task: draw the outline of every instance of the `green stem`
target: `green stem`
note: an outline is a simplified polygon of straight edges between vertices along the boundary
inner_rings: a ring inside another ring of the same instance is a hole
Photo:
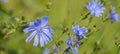
[[[76,24],[81,20],[83,20],[87,18],[90,13],[91,12],[87,12],[84,16],[80,18],[75,20],[75,22],[73,22],[73,25]]]
[[[119,54],[120,49],[120,45],[119,44],[116,54]]]
[[[100,36],[100,40],[99,38],[98,43],[100,43],[103,38],[110,27],[111,23],[109,23],[102,34]]]

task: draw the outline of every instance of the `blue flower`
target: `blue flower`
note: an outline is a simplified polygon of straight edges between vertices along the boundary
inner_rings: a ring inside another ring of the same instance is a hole
[[[72,47],[73,43],[72,45],[72,36],[71,36],[66,40],[66,44],[69,48],[70,46],[70,50],[71,49],[73,54],[79,54],[78,51],[77,47],[80,45],[80,41],[79,41],[76,39],[74,39],[74,44],[75,42],[74,47]],[[67,53],[67,52],[66,51],[66,53]]]
[[[119,15],[115,12],[115,8],[113,6],[112,8],[112,12],[110,14],[110,19],[115,22],[118,22],[119,20]]]
[[[103,11],[104,13],[105,8],[101,7],[103,6],[100,2],[99,4],[97,0],[96,1],[92,0],[92,2],[89,2],[87,6],[86,7],[90,12],[91,14],[96,16],[97,17],[103,16],[102,15]]]
[[[75,48],[79,47],[81,43],[80,42],[78,39],[74,38],[75,45],[74,46]]]
[[[88,30],[84,27],[80,28],[79,25],[74,25],[76,26],[72,26],[72,28],[75,34],[80,37],[85,38],[87,38],[84,34],[88,32]]]
[[[71,48],[69,49],[73,49],[72,44],[73,46],[72,42],[76,43],[74,44],[74,48],[76,48],[80,45],[80,41],[75,38],[74,39],[74,41],[72,41],[72,37],[73,38],[71,35],[66,41],[66,45],[69,47]]]
[[[72,47],[72,36],[71,36],[66,40],[66,44],[69,48],[70,46],[70,49],[74,49]]]
[[[37,46],[39,41],[40,42],[40,45],[42,47],[44,46],[44,44],[47,44],[49,42],[52,41],[52,37],[51,37],[53,33],[53,31],[51,28],[47,23],[48,23],[48,17],[47,16],[44,16],[42,19],[37,18],[35,22],[31,22],[29,23],[29,27],[28,28],[26,28],[23,30],[25,33],[32,33],[26,38],[26,40],[25,40],[26,42],[30,42],[34,38],[34,43],[33,44],[34,46]],[[34,37],[35,37],[35,38]]]

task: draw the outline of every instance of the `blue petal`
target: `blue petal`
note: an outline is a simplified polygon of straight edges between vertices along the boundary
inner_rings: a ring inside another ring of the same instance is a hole
[[[26,28],[22,31],[24,31],[24,33],[26,33],[34,31],[34,29],[30,28]]]
[[[40,37],[40,46],[43,47],[44,45],[44,41],[42,37]]]
[[[30,22],[29,25],[31,27],[35,27],[34,22]]]
[[[41,20],[38,18],[37,18],[35,23],[34,24],[35,26],[39,26],[41,24]]]
[[[42,29],[48,29],[51,34],[55,33],[54,32],[51,27],[47,25],[48,26],[46,26]]]
[[[77,34],[79,33],[79,26],[77,25],[73,26],[72,27],[73,31]]]
[[[43,29],[43,33],[45,37],[46,36],[48,41],[51,41],[52,40],[51,35],[51,34],[48,29]]]
[[[67,39],[66,43],[68,47],[69,46],[71,45],[72,37],[71,36]]]
[[[74,30],[78,30],[79,29],[79,25],[74,25],[76,26],[72,26],[73,31]]]
[[[48,21],[48,16],[44,16],[41,20],[41,27],[43,27],[47,25]]]
[[[34,31],[26,38],[26,40],[24,41],[29,42],[30,42],[36,34],[38,32]]]
[[[114,11],[110,14],[110,19],[114,21],[114,22],[118,22],[119,21],[119,17],[117,13]]]
[[[52,35],[54,33],[53,29],[49,26],[48,27],[49,31]]]
[[[87,33],[89,31],[84,27],[80,28],[80,29],[83,33]]]
[[[33,45],[36,46],[38,45],[39,38],[37,34],[34,39],[34,41]]]
[[[86,39],[87,37],[83,34],[80,35],[81,37]]]
[[[25,32],[23,33],[28,33],[29,32],[29,28],[25,28],[23,31]]]
[[[73,49],[71,43],[72,45],[72,36],[71,36],[67,39],[66,44],[66,45],[70,47],[70,49]]]
[[[49,39],[45,33],[41,33],[41,35],[43,39],[43,40],[45,43],[46,45],[49,41]]]

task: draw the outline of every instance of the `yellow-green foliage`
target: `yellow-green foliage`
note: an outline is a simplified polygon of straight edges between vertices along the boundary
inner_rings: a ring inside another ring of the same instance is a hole
[[[89,12],[86,8],[87,3],[91,1],[92,0],[8,0],[8,2],[7,3],[3,2],[0,2],[0,41],[0,54],[42,54],[44,48],[50,48],[54,46],[56,42],[62,41],[64,42],[60,45],[63,49],[67,48],[66,43],[65,45],[66,40],[69,36],[68,33],[70,33],[70,35],[73,35],[72,27],[73,23],[75,23],[81,26],[84,26],[88,28],[90,32],[85,35],[89,38],[82,40],[80,40],[84,43],[78,48],[80,54],[116,54],[118,50],[118,46],[120,42],[120,22],[112,22],[109,20],[103,22],[107,17],[108,19],[108,12],[111,8],[111,6],[114,6],[116,8],[116,12],[120,15],[120,0],[99,0],[102,4],[103,2],[103,6],[105,9],[105,11],[102,16],[98,18],[92,15],[88,15],[83,21],[82,19]],[[40,47],[40,45],[36,47],[33,46],[33,40],[29,43],[25,43],[25,39],[27,38],[29,34],[24,34],[22,30],[26,27],[27,27],[29,22],[34,21],[36,20],[36,16],[37,17],[43,18],[41,17],[46,15],[49,16],[49,22],[48,24],[52,27],[54,31],[54,35],[53,36],[52,35],[53,41],[48,43],[45,47]],[[68,31],[63,34],[64,29],[65,30],[68,29]],[[92,20],[93,21],[89,22],[91,16],[92,16]]]

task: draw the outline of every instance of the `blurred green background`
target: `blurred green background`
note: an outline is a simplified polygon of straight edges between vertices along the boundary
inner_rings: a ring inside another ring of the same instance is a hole
[[[0,1],[0,54],[42,54],[44,49],[45,48],[50,48],[54,46],[56,42],[63,41],[63,43],[61,43],[60,47],[64,49],[68,47],[65,44],[66,39],[69,37],[68,33],[70,33],[70,35],[73,35],[72,26],[74,22],[77,22],[77,25],[84,26],[88,28],[90,32],[85,35],[89,38],[88,39],[81,40],[81,42],[85,43],[79,47],[78,46],[79,52],[81,54],[118,54],[116,53],[120,54],[119,49],[118,49],[120,45],[120,22],[113,23],[112,24],[110,20],[108,20],[104,22],[103,20],[108,19],[108,12],[111,8],[111,6],[114,6],[116,8],[116,12],[120,15],[120,0],[99,0],[99,2],[103,3],[103,7],[105,8],[105,11],[102,17],[96,18],[95,16],[89,15],[85,18],[87,19],[81,20],[89,11],[85,8],[86,4],[92,0],[8,0],[8,2],[6,2]],[[54,41],[50,42],[44,47],[40,47],[40,45],[39,45],[36,47],[33,46],[33,40],[29,43],[25,43],[25,39],[27,38],[29,34],[24,34],[22,30],[27,27],[29,22],[37,20],[36,19],[36,17],[40,17],[41,18],[46,15],[49,16],[49,22],[48,24],[52,27],[54,31],[54,35],[52,36],[53,40]],[[92,20],[89,24],[89,17],[92,16]],[[66,29],[68,31],[63,34],[63,33]]]

